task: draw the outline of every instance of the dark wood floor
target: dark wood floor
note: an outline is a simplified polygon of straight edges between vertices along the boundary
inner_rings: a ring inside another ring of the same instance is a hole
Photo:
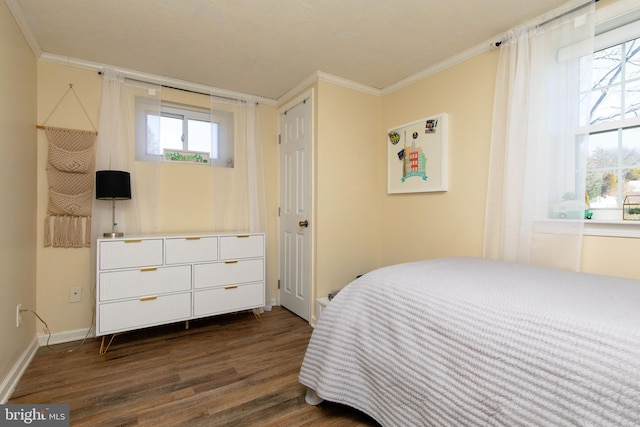
[[[50,404],[55,403],[70,404],[71,426],[134,426],[138,425],[173,426],[378,426],[374,421],[353,409],[325,402],[316,407],[307,405],[304,399],[305,389],[298,381],[298,373],[312,329],[306,321],[279,307],[274,307],[272,311],[264,313],[259,323],[250,312],[214,317],[191,322],[187,331],[181,323],[118,335],[104,357],[99,355],[100,340],[96,339],[87,340],[80,348],[77,343],[59,344],[52,349],[40,348],[16,388],[8,403]]]

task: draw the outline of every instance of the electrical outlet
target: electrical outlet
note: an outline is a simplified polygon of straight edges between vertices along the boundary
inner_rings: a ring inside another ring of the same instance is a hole
[[[21,326],[22,318],[21,310],[22,305],[20,304],[18,304],[16,308],[16,327],[20,327]]]
[[[81,287],[71,287],[70,289],[69,298],[69,302],[73,303],[80,302],[81,300]]]

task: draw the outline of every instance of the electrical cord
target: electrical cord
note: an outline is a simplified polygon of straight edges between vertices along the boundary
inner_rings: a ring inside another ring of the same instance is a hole
[[[31,313],[44,324],[45,327],[44,330],[47,334],[46,346],[49,350],[60,353],[68,353],[73,352],[81,348],[84,344],[89,336],[90,333],[93,328],[93,326],[90,326],[86,334],[78,346],[67,350],[61,351],[57,350],[50,345],[51,332],[47,323],[34,311],[30,309],[24,309],[20,308],[20,313],[27,312]],[[94,323],[92,318],[91,325]]]

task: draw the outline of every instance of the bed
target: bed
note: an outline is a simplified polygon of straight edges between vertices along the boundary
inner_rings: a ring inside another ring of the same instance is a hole
[[[366,274],[346,286],[323,311],[310,340],[299,375],[300,382],[307,387],[307,402],[315,405],[325,400],[351,406],[369,415],[383,426],[640,426],[640,281],[559,270],[478,258],[455,257],[400,264],[382,268]]]

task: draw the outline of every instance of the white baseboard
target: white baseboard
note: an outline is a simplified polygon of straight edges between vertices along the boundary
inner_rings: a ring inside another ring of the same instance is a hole
[[[81,329],[71,330],[58,333],[52,333],[50,339],[47,334],[38,334],[38,342],[39,346],[43,346],[64,343],[68,342],[82,340],[86,338],[93,338],[92,334],[87,335],[91,328],[83,328]]]
[[[47,334],[40,333],[37,337],[39,346],[42,346],[58,344],[75,341],[83,340],[85,337],[90,338],[95,337],[90,332],[87,337],[87,333],[93,328],[81,328],[83,329],[70,330],[57,333],[52,333],[50,339]],[[268,303],[262,308],[266,311],[271,311],[272,307],[277,305],[276,299],[272,299],[266,302]]]
[[[0,385],[0,404],[4,404],[8,401],[16,387],[21,377],[35,355],[39,347],[37,337],[34,337],[30,344],[16,362],[13,367]]]

